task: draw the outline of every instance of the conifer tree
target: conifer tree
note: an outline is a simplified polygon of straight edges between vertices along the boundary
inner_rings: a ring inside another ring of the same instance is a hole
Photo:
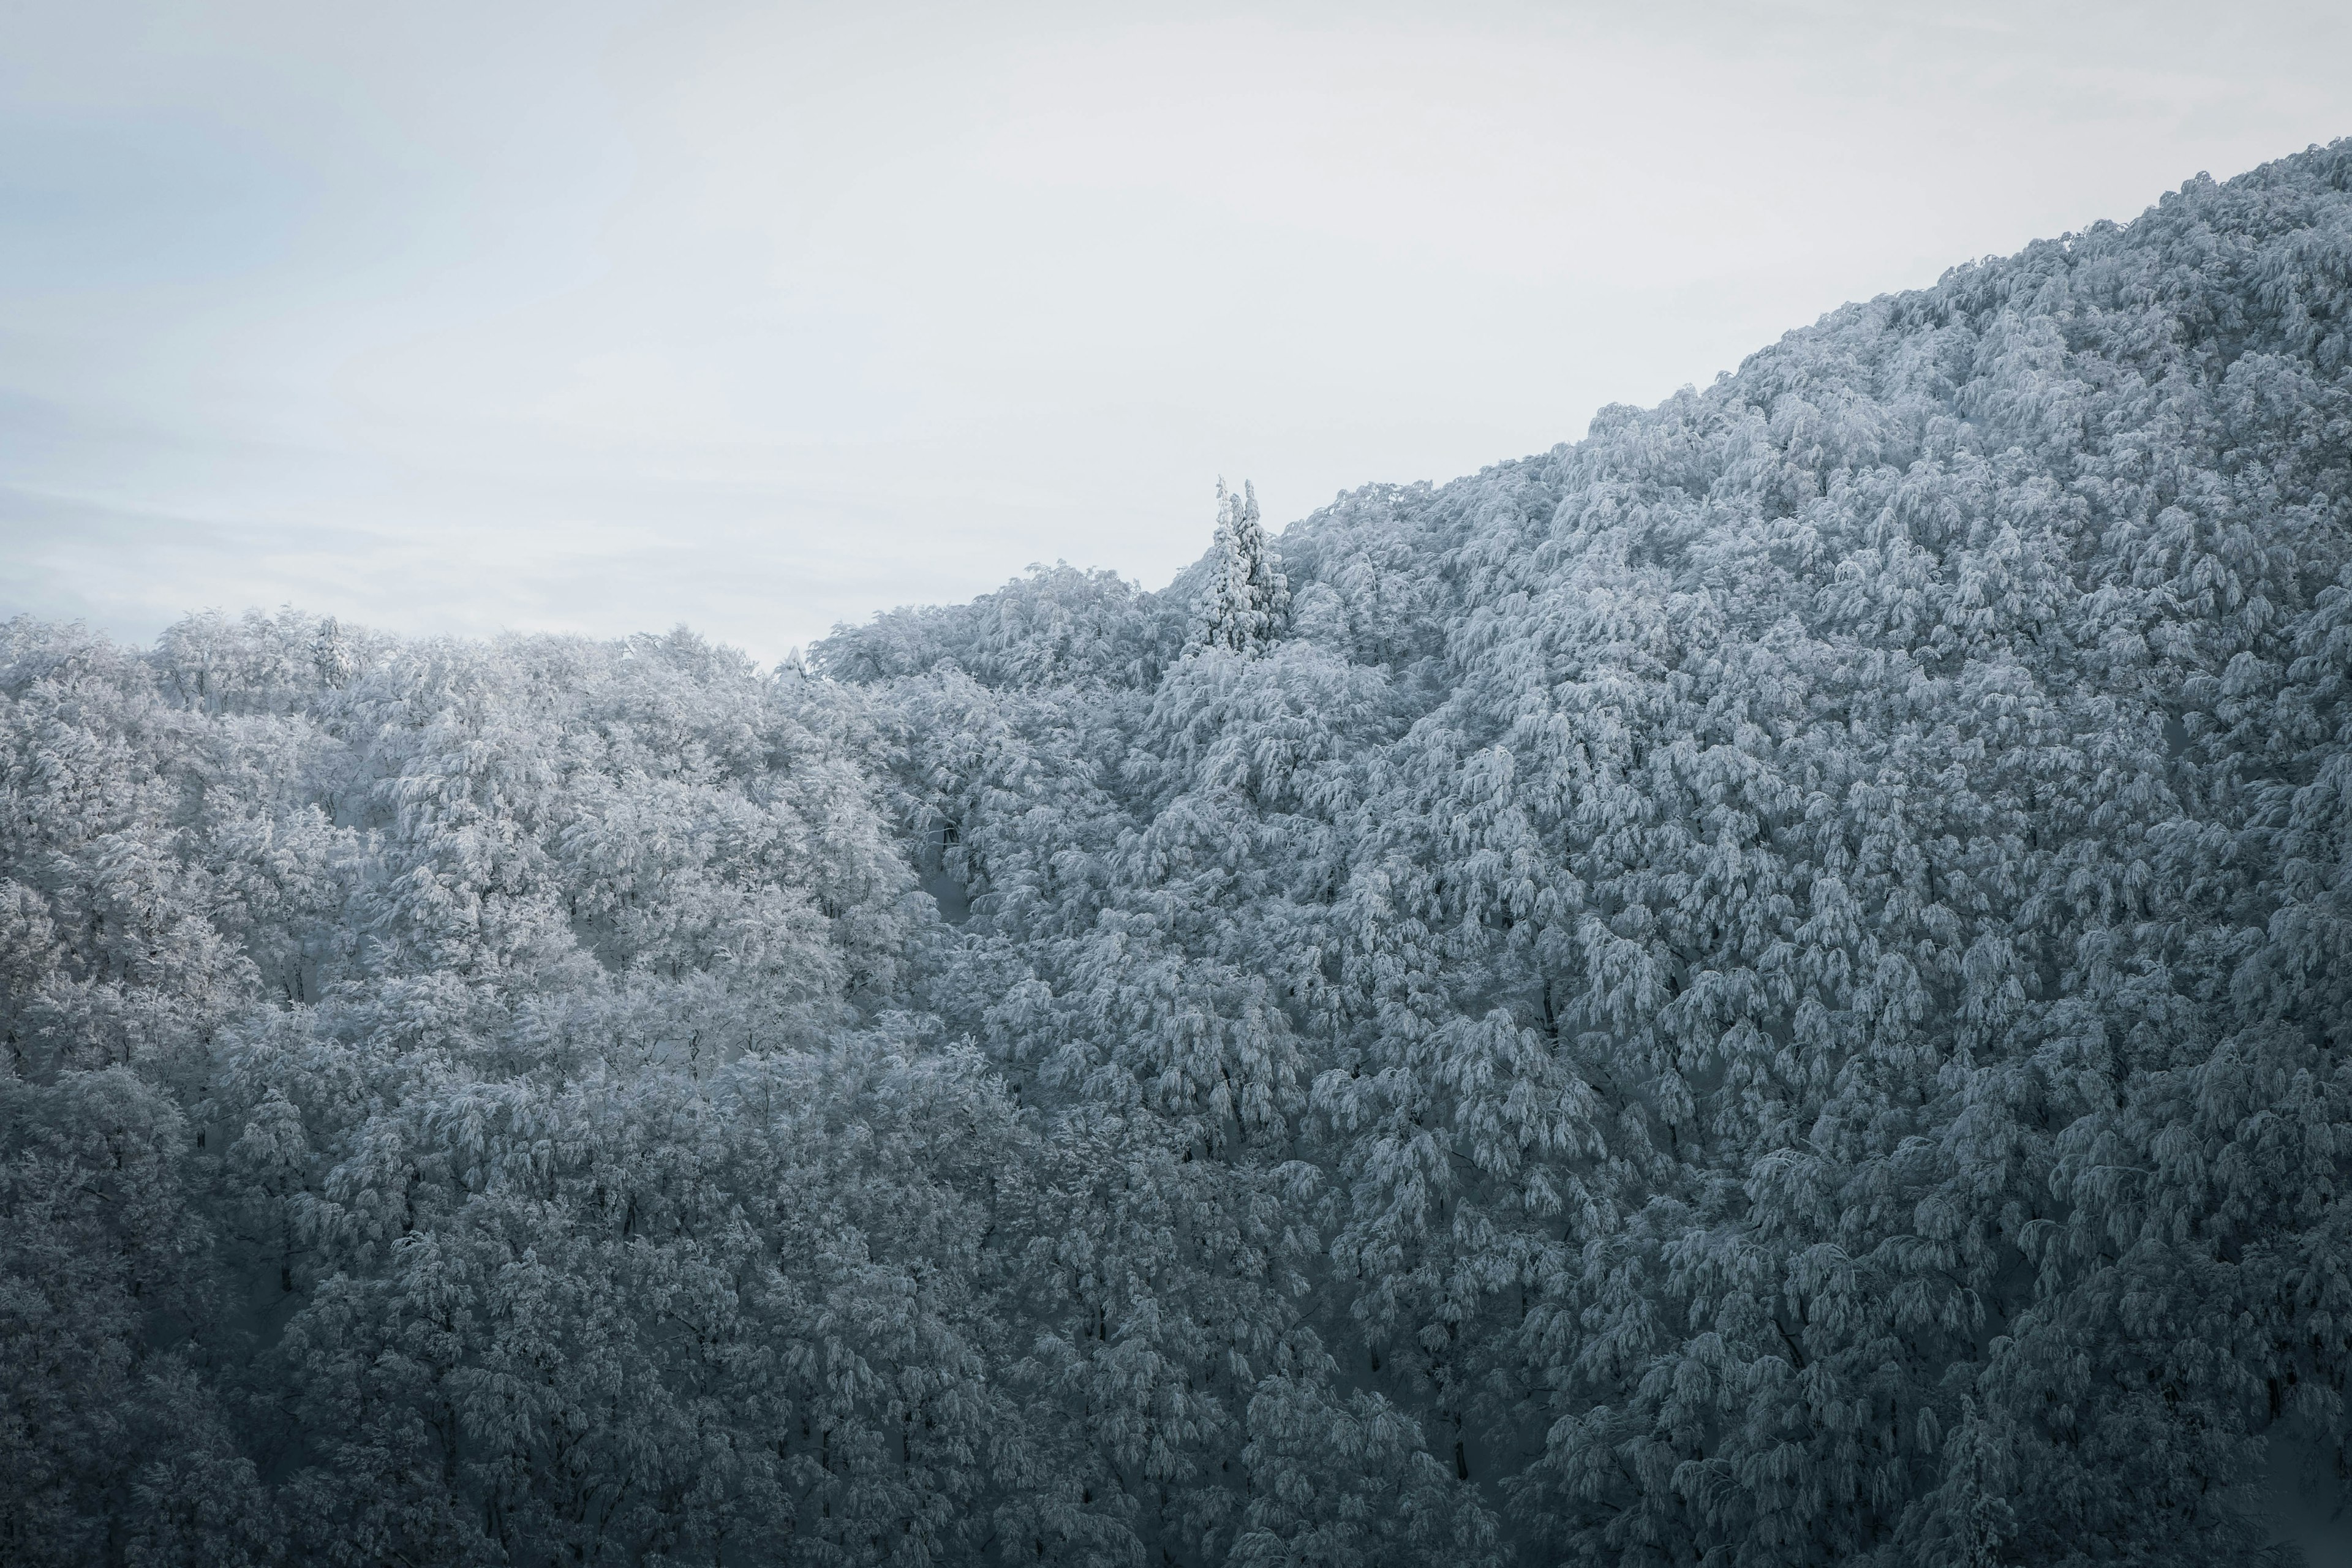
[[[1280,559],[1265,534],[1253,486],[1247,480],[1240,496],[1231,493],[1222,479],[1218,481],[1219,514],[1210,564],[1211,579],[1201,598],[1188,649],[1216,648],[1245,657],[1264,652],[1281,634],[1286,622],[1290,598]]]
[[[322,682],[330,688],[340,689],[347,685],[357,672],[357,661],[350,640],[342,632],[335,616],[327,616],[320,621],[311,647],[312,661]]]

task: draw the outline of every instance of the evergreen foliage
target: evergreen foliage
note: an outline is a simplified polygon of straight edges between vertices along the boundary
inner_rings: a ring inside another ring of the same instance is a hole
[[[1242,496],[1233,496],[1221,479],[1218,484],[1219,515],[1209,560],[1209,581],[1202,598],[1187,651],[1211,648],[1243,656],[1263,652],[1280,635],[1290,600],[1278,556],[1265,535],[1253,485],[1245,482]]]

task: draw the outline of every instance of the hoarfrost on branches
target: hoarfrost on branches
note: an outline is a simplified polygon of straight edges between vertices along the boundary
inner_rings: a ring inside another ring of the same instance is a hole
[[[1830,317],[1652,410],[1605,409],[1583,440],[1447,485],[1365,488],[1270,538],[1252,491],[1223,492],[1210,554],[1160,592],[1057,565],[963,606],[892,611],[771,672],[695,637],[404,640],[297,613],[191,616],[144,652],[26,619],[0,629],[0,1547],[8,1563],[424,1563],[1961,1564],[2233,1561],[2267,1544],[2266,1451],[2303,1456],[2321,1493],[2342,1482],[2352,1352],[2352,144],[2338,143]]]

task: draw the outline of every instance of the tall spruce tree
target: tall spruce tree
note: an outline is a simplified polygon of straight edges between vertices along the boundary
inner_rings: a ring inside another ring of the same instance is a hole
[[[1220,478],[1218,524],[1210,563],[1211,578],[1202,598],[1187,651],[1215,647],[1244,657],[1263,652],[1280,636],[1287,618],[1289,595],[1280,560],[1264,529],[1253,486],[1246,480],[1242,494],[1235,496]]]

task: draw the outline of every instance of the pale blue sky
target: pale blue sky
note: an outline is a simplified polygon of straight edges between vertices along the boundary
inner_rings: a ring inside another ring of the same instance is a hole
[[[1217,475],[1255,479],[1270,521],[1291,520],[1359,482],[1444,478],[1578,436],[1601,404],[1655,401],[1849,299],[1930,283],[1948,264],[2138,210],[2200,169],[2221,176],[2352,131],[2352,7],[1846,5],[985,6],[470,3],[0,4],[0,611],[79,617],[139,640],[187,609],[294,604],[404,631],[701,627],[766,658],[887,605],[964,597],[1057,556],[1159,584],[1207,544]]]

